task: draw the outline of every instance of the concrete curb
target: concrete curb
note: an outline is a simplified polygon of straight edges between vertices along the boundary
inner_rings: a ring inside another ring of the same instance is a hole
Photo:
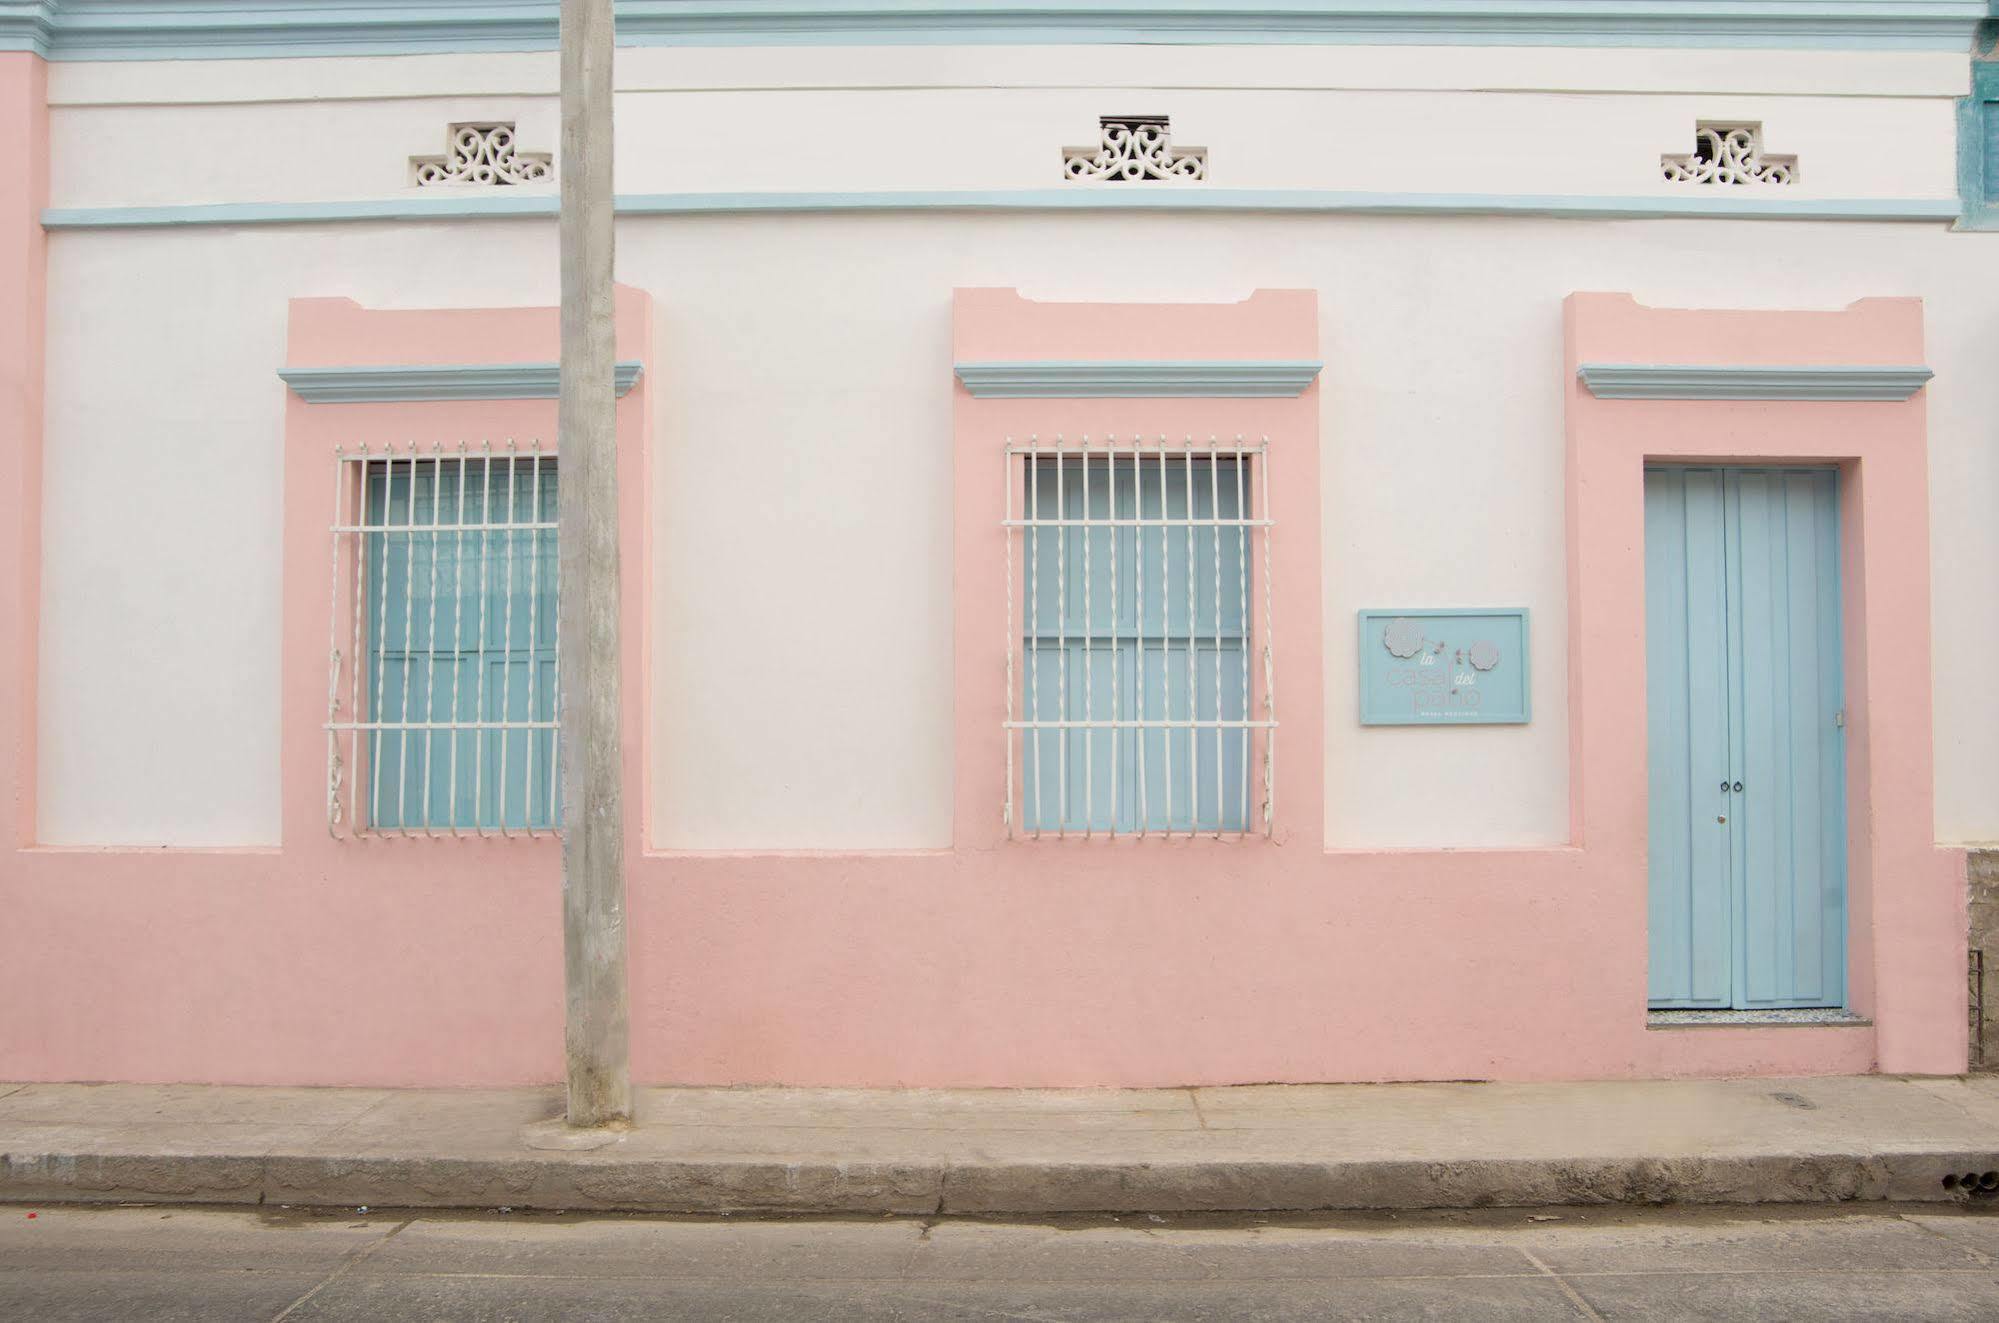
[[[1011,1214],[1441,1209],[1561,1205],[1944,1202],[1999,1195],[1999,1079],[1863,1077],[1559,1084],[1421,1084],[1124,1090],[641,1089],[634,1128],[578,1132],[562,1125],[560,1089],[395,1090],[117,1084],[0,1086],[0,1202],[131,1202],[793,1214]]]
[[[1145,1163],[936,1163],[623,1160],[614,1151],[479,1159],[282,1154],[253,1157],[202,1154],[10,1153],[0,1156],[0,1202],[89,1203],[145,1202],[622,1211],[673,1213],[914,1214],[1390,1210],[1558,1205],[1819,1203],[1865,1201],[1961,1202],[1978,1196],[1943,1178],[1999,1170],[1999,1153],[1957,1151],[1880,1154],[1804,1153],[1733,1157],[1502,1159],[1432,1163],[1413,1161],[1245,1161]]]

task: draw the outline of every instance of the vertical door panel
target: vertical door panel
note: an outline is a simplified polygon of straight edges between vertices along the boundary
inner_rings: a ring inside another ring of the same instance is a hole
[[[1647,701],[1650,795],[1649,854],[1649,1000],[1658,1007],[1727,1007],[1731,993],[1731,930],[1728,861],[1727,795],[1718,790],[1728,769],[1727,656],[1722,481],[1715,471],[1653,470],[1646,474]]]
[[[1743,471],[1727,474],[1731,623],[1737,642],[1732,719],[1735,775],[1744,789],[1734,796],[1735,850],[1733,873],[1737,917],[1736,1004],[1748,1008],[1840,1005],[1844,998],[1844,891],[1843,754],[1835,716],[1841,704],[1836,492],[1833,474],[1807,471]]]
[[[1733,774],[1745,783],[1745,792],[1736,796],[1733,873],[1737,922],[1736,983],[1739,1000],[1748,1005],[1770,1005],[1790,982],[1791,943],[1782,936],[1790,925],[1789,859],[1782,843],[1790,840],[1789,750],[1786,687],[1790,673],[1785,551],[1781,499],[1772,500],[1778,480],[1765,473],[1727,474],[1731,633],[1739,665],[1731,679]]]

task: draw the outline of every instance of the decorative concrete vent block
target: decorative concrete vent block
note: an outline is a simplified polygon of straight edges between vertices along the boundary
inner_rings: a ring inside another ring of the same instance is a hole
[[[1070,181],[1134,182],[1141,181],[1199,180],[1206,179],[1206,148],[1194,147],[1175,149],[1171,141],[1169,117],[1161,115],[1121,115],[1100,118],[1100,143],[1094,147],[1064,147],[1063,175]]]
[[[1696,126],[1695,150],[1689,155],[1664,155],[1661,159],[1663,177],[1670,182],[1712,185],[1788,185],[1796,182],[1797,160],[1796,155],[1766,155],[1762,148],[1761,124],[1702,123]]]
[[[507,186],[547,181],[552,175],[552,156],[546,153],[522,153],[517,150],[515,124],[509,122],[453,124],[449,133],[449,151],[443,156],[411,157],[417,187],[445,185]]]

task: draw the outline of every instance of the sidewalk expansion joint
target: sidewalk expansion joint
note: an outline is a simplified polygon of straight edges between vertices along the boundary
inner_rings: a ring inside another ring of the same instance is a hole
[[[1518,1247],[1520,1252],[1535,1268],[1555,1285],[1581,1316],[1596,1323],[1604,1323],[1603,1316],[1591,1306],[1569,1282],[1536,1255],[1524,1247]]]
[[[319,1282],[273,1316],[270,1323],[280,1323],[377,1252],[417,1219],[412,1215],[396,1225],[385,1234],[347,1256]]]

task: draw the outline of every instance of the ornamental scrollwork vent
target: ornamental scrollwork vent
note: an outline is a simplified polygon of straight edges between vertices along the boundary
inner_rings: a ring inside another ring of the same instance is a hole
[[[1197,180],[1206,179],[1206,149],[1198,147],[1175,148],[1172,144],[1168,116],[1123,115],[1100,118],[1100,141],[1095,147],[1064,147],[1063,175],[1071,181],[1124,182],[1154,180]]]
[[[448,152],[440,156],[411,157],[416,186],[453,185],[514,185],[547,181],[552,175],[552,156],[546,153],[526,153],[518,151],[514,123],[457,123],[450,127]]]
[[[1764,154],[1761,124],[1697,124],[1694,152],[1688,155],[1662,155],[1663,178],[1671,182],[1720,185],[1788,185],[1796,182],[1797,156]]]

